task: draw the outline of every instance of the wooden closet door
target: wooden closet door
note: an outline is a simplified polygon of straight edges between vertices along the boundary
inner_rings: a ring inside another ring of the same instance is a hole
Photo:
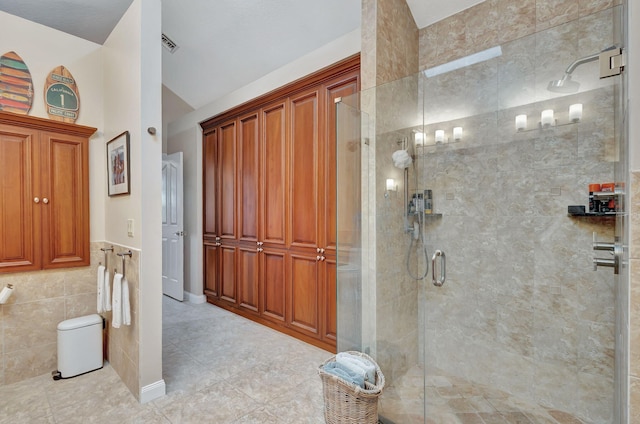
[[[203,206],[204,226],[203,233],[205,239],[208,238],[214,239],[219,233],[217,226],[217,213],[218,205],[216,195],[218,192],[218,180],[217,135],[216,129],[204,136],[203,149]]]
[[[347,97],[357,93],[359,89],[359,71],[353,71],[324,85],[325,131],[324,143],[322,147],[323,157],[322,168],[322,197],[325,201],[321,205],[322,211],[320,223],[320,246],[325,249],[323,264],[323,276],[320,305],[322,305],[321,318],[322,323],[321,327],[322,339],[331,343],[337,343],[337,283],[336,279],[338,232],[337,234],[338,202],[341,202],[341,212],[349,216],[341,218],[351,220],[360,212],[360,196],[355,197],[352,193],[359,193],[360,189],[353,191],[344,186],[337,188],[337,164],[339,159],[337,155],[337,136],[336,107],[335,100],[340,97]],[[360,168],[359,163],[350,171],[360,176]]]
[[[39,164],[37,132],[33,130],[5,125],[0,125],[0,192],[0,271],[6,272],[36,270],[41,268],[40,239],[41,228],[40,219],[41,204],[33,202],[35,197],[39,197]]]
[[[219,279],[220,272],[219,259],[219,248],[215,242],[204,242],[204,291],[205,295],[219,298]]]
[[[239,156],[238,183],[238,190],[239,204],[237,205],[239,229],[238,233],[240,241],[245,241],[252,242],[254,247],[258,239],[259,184],[260,165],[259,160],[259,113],[255,112],[239,118],[238,144]]]
[[[323,176],[318,172],[322,168],[320,162],[321,154],[319,149],[320,133],[319,119],[320,103],[320,94],[317,88],[303,92],[290,100],[290,126],[291,130],[290,157],[290,203],[291,247],[317,248],[318,244],[318,222],[321,212],[319,208],[319,183]]]
[[[220,238],[230,240],[236,240],[236,219],[237,215],[236,192],[236,184],[237,178],[236,167],[237,163],[236,154],[237,127],[235,119],[218,127],[218,141],[217,145],[218,151],[218,158],[217,163],[219,180],[217,185],[218,195],[218,229]]]
[[[86,138],[54,133],[42,132],[41,141],[43,158],[49,159],[42,162],[42,197],[43,233],[42,241],[43,257],[43,268],[54,268],[90,265],[89,242],[88,142]]]
[[[287,222],[289,222],[288,200],[289,184],[287,174],[288,139],[287,134],[287,109],[285,101],[281,101],[262,109],[261,150],[261,189],[262,193],[260,211],[260,241],[264,242],[265,246],[283,248],[287,247]]]

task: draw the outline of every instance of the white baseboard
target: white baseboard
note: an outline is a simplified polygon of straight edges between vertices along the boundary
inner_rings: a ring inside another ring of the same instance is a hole
[[[166,394],[166,387],[163,379],[156,382],[146,386],[142,387],[140,394],[140,403],[143,404],[156,399],[162,397]]]
[[[196,295],[192,293],[185,291],[184,294],[184,299],[191,303],[196,304],[201,304],[206,302],[206,296],[204,295]]]

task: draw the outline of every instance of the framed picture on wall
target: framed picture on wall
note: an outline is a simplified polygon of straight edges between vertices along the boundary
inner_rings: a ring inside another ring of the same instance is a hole
[[[108,193],[109,196],[114,196],[126,194],[130,194],[129,138],[129,132],[125,131],[108,142],[107,143],[107,161]]]

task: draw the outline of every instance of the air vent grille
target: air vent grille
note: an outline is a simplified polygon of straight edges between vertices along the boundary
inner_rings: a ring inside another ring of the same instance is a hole
[[[163,33],[162,34],[162,44],[170,53],[174,53],[178,48],[178,45],[167,36]]]

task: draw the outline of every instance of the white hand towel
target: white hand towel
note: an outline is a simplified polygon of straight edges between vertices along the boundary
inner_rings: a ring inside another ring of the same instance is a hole
[[[103,300],[104,298],[103,307],[104,312],[111,311],[112,307],[111,302],[111,290],[110,273],[108,269],[106,269],[104,275],[104,281]]]
[[[112,327],[117,328],[121,327],[122,321],[122,281],[123,275],[117,272],[114,276],[113,286],[112,305],[113,310],[112,313]]]
[[[104,292],[105,270],[105,266],[99,265],[97,272],[97,312],[101,314],[104,310],[103,306],[104,302]]]
[[[341,352],[336,355],[336,361],[352,369],[359,369],[362,374],[363,372],[365,381],[368,381],[375,384],[375,374],[376,370],[375,365],[365,358],[347,353],[348,352]]]
[[[129,296],[129,288],[128,281],[125,276],[122,280],[122,325],[131,325],[131,316]]]

